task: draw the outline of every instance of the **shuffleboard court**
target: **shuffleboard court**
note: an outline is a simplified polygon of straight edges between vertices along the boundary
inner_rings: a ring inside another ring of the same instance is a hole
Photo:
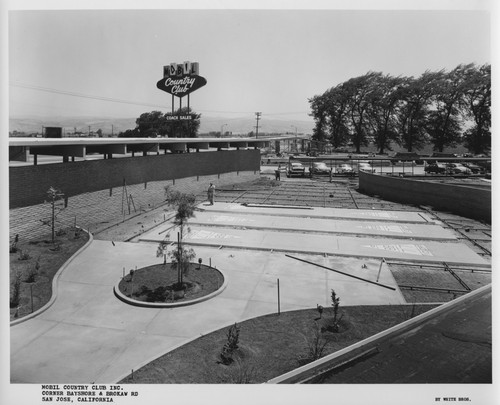
[[[472,265],[490,267],[488,263],[471,249],[463,243],[405,240],[398,239],[369,237],[359,237],[290,232],[274,232],[263,230],[224,228],[212,228],[193,225],[190,232],[184,236],[184,243],[192,245],[210,246],[291,252],[377,258],[439,263],[446,262],[452,264]],[[150,232],[142,236],[141,241],[156,242],[163,240],[165,234],[157,232]],[[175,228],[171,232],[176,233]]]
[[[215,203],[215,205],[201,204],[198,209],[208,212],[236,213],[264,215],[276,215],[298,217],[321,218],[336,218],[367,221],[383,221],[413,223],[420,223],[433,222],[433,219],[428,215],[422,212],[406,211],[371,210],[357,209],[331,208],[314,207],[255,204]]]
[[[450,230],[431,223],[424,224],[392,222],[382,223],[375,221],[356,221],[331,218],[290,217],[278,215],[274,216],[254,214],[199,212],[190,221],[192,225],[223,227],[236,227],[250,229],[267,229],[273,231],[297,231],[323,233],[332,233],[362,235],[377,235],[386,237],[434,240],[456,240],[456,236]]]

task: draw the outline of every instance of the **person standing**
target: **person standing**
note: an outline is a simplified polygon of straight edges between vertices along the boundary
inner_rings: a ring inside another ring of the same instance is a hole
[[[280,181],[281,168],[281,164],[280,163],[277,170],[275,170],[275,180]]]
[[[214,187],[213,183],[210,183],[207,194],[208,194],[208,199],[210,203],[210,205],[214,205],[215,185]]]

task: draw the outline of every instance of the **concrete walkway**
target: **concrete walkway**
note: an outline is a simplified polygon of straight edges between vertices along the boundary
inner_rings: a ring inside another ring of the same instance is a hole
[[[113,295],[113,287],[123,274],[123,269],[138,268],[156,263],[156,245],[140,243],[115,243],[95,240],[86,251],[75,258],[59,279],[58,298],[53,306],[36,318],[11,327],[11,383],[88,382],[113,383],[153,359],[201,335],[239,321],[277,311],[277,279],[280,279],[281,311],[330,305],[330,291],[333,287],[345,305],[380,304],[394,304],[405,303],[401,293],[358,281],[336,273],[290,259],[279,253],[221,250],[201,247],[196,249],[197,255],[221,270],[228,279],[228,286],[222,294],[208,301],[193,306],[171,309],[151,309],[128,306]],[[376,280],[379,261],[363,261],[368,267],[362,269],[362,263],[355,259],[334,259],[314,256],[306,258],[326,266],[354,268],[356,275]],[[388,269],[384,268],[379,283],[397,286]]]

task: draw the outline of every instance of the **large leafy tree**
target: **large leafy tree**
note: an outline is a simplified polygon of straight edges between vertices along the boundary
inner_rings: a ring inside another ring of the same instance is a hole
[[[174,113],[166,113],[164,117],[165,123],[164,127],[165,129],[165,135],[169,137],[180,137],[178,138],[186,137],[191,138],[196,137],[199,129],[200,124],[200,120],[201,114],[197,114],[193,112],[190,108],[184,107],[179,109]],[[175,119],[168,119],[170,118],[179,117],[177,116],[188,117],[186,116],[192,117],[188,120],[184,119],[179,120]]]
[[[368,115],[370,95],[374,90],[376,79],[380,73],[370,72],[365,75],[348,80],[343,87],[349,99],[349,122],[352,132],[352,141],[357,153],[359,153],[361,146],[367,146],[367,131],[369,123],[368,120],[369,116]]]
[[[349,141],[350,133],[348,125],[349,103],[349,96],[343,84],[331,89],[326,94],[326,102],[328,106],[327,111],[327,117],[329,132],[328,132],[331,143],[335,148],[341,147]]]
[[[375,82],[373,87],[373,91],[368,96],[370,108],[368,109],[369,123],[371,130],[372,137],[381,155],[387,150],[391,150],[391,142],[398,140],[397,123],[396,119],[398,110],[401,105],[401,87],[405,80],[404,78],[394,77],[387,75],[377,74],[379,75],[374,77]]]
[[[311,114],[315,121],[313,140],[320,141],[329,140],[334,147],[342,146],[350,142],[355,146],[357,152],[371,140],[375,142],[380,153],[391,149],[391,144],[395,142],[404,147],[410,152],[420,149],[431,141],[435,149],[442,151],[445,147],[454,145],[462,141],[475,153],[487,152],[491,146],[491,68],[488,64],[480,67],[471,64],[458,66],[450,72],[440,71],[427,71],[417,78],[409,77],[403,78],[372,72],[353,78],[309,99]]]
[[[461,65],[448,73],[441,71],[434,74],[433,87],[434,92],[432,109],[429,113],[427,120],[426,127],[431,140],[434,145],[434,149],[440,152],[447,146],[454,146],[460,141],[462,124],[461,121],[461,109],[463,104],[465,85],[465,77],[464,73],[468,67]]]
[[[121,137],[155,137],[159,136],[170,137],[196,137],[199,129],[201,115],[193,112],[190,108],[184,107],[173,113],[168,113],[164,114],[160,111],[147,112],[140,115],[136,120],[136,128],[133,130],[128,130],[118,135]],[[191,119],[184,119],[189,116]],[[182,120],[177,118],[182,116]]]
[[[469,149],[476,154],[487,152],[491,149],[491,134],[490,130],[491,124],[491,65],[485,65],[478,67],[472,65],[468,65],[464,72],[465,77],[464,104],[463,112],[465,117],[473,121],[473,125],[465,131],[464,136],[465,143]]]
[[[402,104],[399,110],[397,127],[399,132],[399,143],[405,147],[407,151],[411,152],[424,146],[427,140],[425,126],[433,93],[433,84],[435,77],[434,73],[427,71],[417,79],[411,77],[404,80],[402,85],[399,90],[401,97]]]
[[[326,110],[327,104],[324,95],[316,96],[308,100],[312,111],[309,115],[313,117],[315,121],[315,125],[313,129],[312,139],[315,141],[319,141],[322,142],[326,140],[327,136],[327,125]]]

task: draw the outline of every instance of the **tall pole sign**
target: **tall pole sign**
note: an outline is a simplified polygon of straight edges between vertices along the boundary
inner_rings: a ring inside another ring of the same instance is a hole
[[[173,63],[163,67],[163,78],[157,82],[157,88],[172,95],[172,113],[174,113],[174,97],[178,97],[180,101],[180,108],[182,108],[182,99],[184,96],[188,96],[188,111],[189,109],[189,94],[204,86],[207,82],[204,77],[199,76],[199,63],[187,61],[181,64]]]

